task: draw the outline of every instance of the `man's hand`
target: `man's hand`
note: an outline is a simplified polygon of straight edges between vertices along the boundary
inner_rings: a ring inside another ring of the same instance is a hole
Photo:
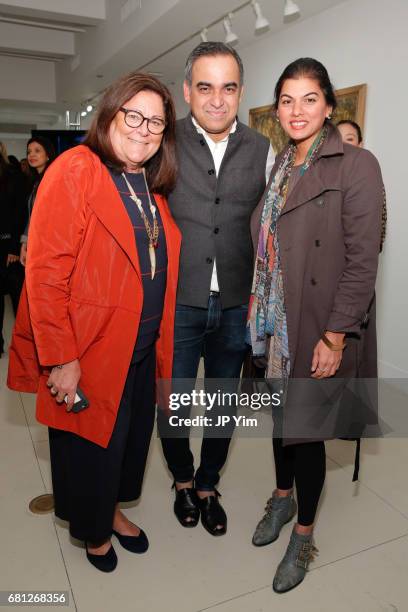
[[[78,359],[75,360],[62,365],[62,367],[54,367],[52,370],[47,382],[47,385],[50,389],[51,394],[55,397],[57,403],[62,403],[67,395],[67,411],[71,410],[73,406],[77,387],[81,376],[81,371],[79,361]]]

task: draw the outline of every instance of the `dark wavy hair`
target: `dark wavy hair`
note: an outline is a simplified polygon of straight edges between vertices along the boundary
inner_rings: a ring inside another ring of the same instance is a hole
[[[274,105],[276,111],[284,82],[288,79],[297,79],[303,77],[313,79],[317,81],[325,97],[326,102],[334,111],[337,106],[337,102],[333,86],[326,68],[321,62],[312,58],[299,58],[291,63],[286,67],[276,83]]]
[[[164,106],[166,126],[161,145],[156,154],[144,163],[149,187],[152,191],[166,195],[174,188],[177,170],[175,146],[175,125],[176,117],[174,105],[171,95],[167,87],[156,78],[148,74],[133,72],[119,79],[106,90],[98,108],[97,114],[94,119],[84,143],[110,168],[118,172],[122,172],[125,166],[124,162],[115,155],[110,138],[109,129],[112,121],[119,110],[130,99],[143,90],[151,91],[158,94],[161,98]]]

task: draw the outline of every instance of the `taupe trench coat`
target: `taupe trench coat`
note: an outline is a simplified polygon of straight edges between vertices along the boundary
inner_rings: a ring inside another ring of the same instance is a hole
[[[299,180],[289,195],[277,225],[282,269],[292,378],[310,378],[313,350],[325,330],[345,332],[347,345],[336,378],[377,377],[376,331],[374,294],[381,234],[381,216],[383,200],[383,183],[378,161],[369,151],[343,143],[337,129],[329,123],[329,134],[314,163]],[[252,217],[251,230],[255,249],[257,245],[262,208],[273,177],[281,159],[279,154],[272,170],[270,180],[263,197]]]

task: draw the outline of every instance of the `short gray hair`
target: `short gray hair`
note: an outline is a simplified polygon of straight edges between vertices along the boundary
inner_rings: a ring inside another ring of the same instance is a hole
[[[203,42],[193,49],[193,50],[188,57],[185,66],[185,80],[190,87],[192,84],[192,70],[195,61],[201,57],[223,55],[231,55],[236,60],[239,70],[240,82],[240,86],[243,86],[244,76],[244,70],[242,61],[239,55],[232,46],[221,42]]]

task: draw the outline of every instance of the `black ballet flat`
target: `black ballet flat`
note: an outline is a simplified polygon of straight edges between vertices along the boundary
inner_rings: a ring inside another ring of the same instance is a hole
[[[193,487],[189,488],[185,488],[178,490],[174,485],[176,496],[174,504],[174,512],[178,520],[183,527],[190,528],[196,527],[199,521],[200,513],[196,491]]]
[[[140,534],[137,536],[122,535],[113,529],[112,532],[117,538],[122,547],[130,552],[140,554],[146,552],[149,546],[149,542],[147,537],[144,531],[140,528]]]
[[[201,521],[204,528],[213,536],[220,536],[225,534],[227,530],[227,517],[225,512],[218,499],[220,496],[219,492],[215,490],[215,495],[209,496],[202,499],[198,497],[198,500],[201,513]],[[217,528],[217,525],[221,525],[221,528]]]
[[[89,562],[96,568],[101,571],[106,573],[114,571],[117,565],[118,558],[112,545],[105,555],[95,555],[88,552],[88,547],[87,543],[85,544],[86,550],[86,555]]]

